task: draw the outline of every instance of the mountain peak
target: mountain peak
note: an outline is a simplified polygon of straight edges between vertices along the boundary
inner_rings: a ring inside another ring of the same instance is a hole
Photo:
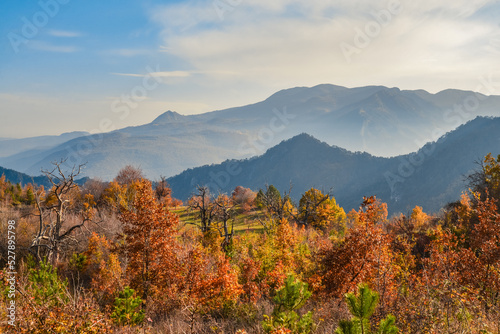
[[[293,145],[299,144],[316,145],[322,145],[331,146],[326,143],[319,140],[313,136],[307,133],[301,133],[289,139],[283,141],[282,143]]]
[[[322,96],[344,92],[348,90],[348,88],[341,86],[330,84],[322,84],[312,87],[297,87],[281,90],[274,94],[270,96],[267,100],[283,100],[285,101],[290,99],[297,100],[302,100],[304,101],[309,99],[312,97]]]
[[[300,154],[308,154],[312,152],[318,152],[318,150],[325,150],[330,152],[334,152],[351,153],[346,150],[342,148],[338,147],[334,145],[330,145],[316,138],[309,134],[305,133],[301,133],[289,139],[283,141],[279,144],[271,148],[267,152],[270,154],[274,154],[277,152],[303,152]]]
[[[170,110],[165,112],[156,118],[152,123],[153,124],[166,124],[170,123],[179,122],[183,120],[184,116],[176,112]]]

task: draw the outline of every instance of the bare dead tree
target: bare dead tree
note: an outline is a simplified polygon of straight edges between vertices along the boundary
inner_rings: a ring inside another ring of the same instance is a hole
[[[202,232],[208,232],[212,228],[212,224],[215,215],[216,207],[213,203],[212,199],[210,195],[209,188],[205,186],[197,186],[197,193],[192,196],[189,201],[189,209],[197,212],[200,219],[200,227]]]
[[[234,209],[236,205],[232,199],[226,195],[221,194],[213,200],[216,210],[215,215],[217,222],[220,222],[220,227],[218,227],[221,236],[224,237],[223,248],[230,244],[231,240],[233,236],[234,226],[234,220],[232,220],[233,214]],[[232,223],[229,229],[229,223],[230,219]]]
[[[52,186],[46,197],[42,198],[42,191],[35,192],[35,204],[39,223],[38,232],[31,244],[30,249],[40,260],[44,254],[53,265],[57,263],[60,252],[60,248],[62,243],[72,238],[72,235],[75,230],[83,227],[92,218],[87,215],[83,214],[81,219],[78,223],[68,227],[64,226],[66,221],[66,211],[69,204],[69,193],[74,189],[78,187],[74,179],[80,174],[84,165],[74,166],[69,173],[63,172],[62,165],[67,161],[63,159],[64,160],[53,162],[54,168],[50,170],[46,170],[42,169],[42,173],[47,177]]]

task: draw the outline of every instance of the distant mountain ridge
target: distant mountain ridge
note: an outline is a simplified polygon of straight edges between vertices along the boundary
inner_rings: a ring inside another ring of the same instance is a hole
[[[162,114],[155,119],[151,124],[154,125],[162,125],[170,123],[181,122],[185,120],[185,116],[173,111],[167,111]]]
[[[240,159],[262,154],[269,148],[286,139],[302,133],[307,133],[325,142],[354,151],[364,151],[376,156],[395,156],[418,150],[426,141],[435,140],[435,132],[445,133],[478,116],[500,116],[500,96],[486,96],[478,93],[456,90],[448,90],[433,94],[420,90],[403,90],[381,86],[371,86],[352,88],[326,84],[313,87],[298,87],[279,91],[263,101],[249,105],[195,115],[184,116],[172,111],[161,114],[152,123],[118,130],[109,133],[71,137],[64,141],[47,142],[42,138],[36,139],[37,146],[23,146],[13,142],[6,146],[5,141],[0,141],[0,165],[29,174],[37,174],[41,168],[49,168],[52,161],[67,158],[70,163],[88,163],[84,175],[110,181],[127,163],[141,167],[149,178],[156,179],[162,176],[172,176],[186,169],[211,163],[219,163],[227,159]]]
[[[0,138],[0,157],[5,157],[24,151],[33,150],[37,150],[46,149],[60,144],[72,139],[88,135],[90,134],[88,132],[78,131],[73,132],[65,133],[58,136],[42,136],[19,139],[9,138]]]
[[[416,205],[422,206],[426,211],[436,212],[447,203],[458,199],[461,192],[467,189],[463,178],[478,167],[475,162],[481,160],[487,153],[500,154],[500,118],[491,118],[480,117],[443,136],[436,141],[427,144],[415,153],[389,158],[375,157],[367,153],[354,153],[341,148],[329,145],[307,134],[302,134],[285,141],[270,149],[264,155],[244,160],[229,160],[217,165],[208,165],[187,170],[180,174],[168,179],[175,197],[185,200],[191,195],[197,185],[209,185],[213,192],[230,192],[239,185],[256,190],[272,183],[281,191],[287,191],[292,183],[292,196],[297,200],[300,195],[313,186],[326,192],[331,189],[338,202],[348,210],[358,207],[363,196],[376,195],[388,204],[391,212],[407,212]]]
[[[23,186],[30,183],[35,184],[40,186],[49,187],[50,183],[46,176],[41,176],[33,177],[23,173],[18,172],[13,170],[0,167],[0,177],[5,176],[6,181],[10,181],[13,184],[20,184]]]
[[[465,177],[480,166],[476,165],[487,153],[500,154],[500,118],[486,117],[479,117],[440,137],[437,141],[428,143],[414,153],[388,158],[374,156],[367,153],[354,152],[335,146],[330,145],[304,133],[294,136],[267,150],[263,155],[241,160],[227,160],[220,164],[214,164],[188,169],[178,175],[168,178],[174,197],[185,200],[191,195],[197,185],[209,185],[215,194],[219,191],[229,193],[239,185],[257,190],[268,184],[272,184],[282,191],[287,191],[292,184],[292,197],[296,200],[307,190],[312,187],[327,191],[331,190],[339,203],[347,210],[358,207],[363,196],[374,195],[387,202],[391,213],[402,212],[407,213],[416,205],[422,206],[426,212],[436,212],[447,203],[458,199],[461,192],[466,190]],[[47,178],[43,176],[34,177],[8,169],[0,167],[0,176],[5,175],[7,180],[15,184],[19,183],[23,185],[34,182],[39,185],[49,186]],[[77,184],[83,184],[87,179],[77,180]]]

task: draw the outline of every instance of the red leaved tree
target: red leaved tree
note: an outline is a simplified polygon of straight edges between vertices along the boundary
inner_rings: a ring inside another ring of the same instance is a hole
[[[175,239],[176,227],[179,222],[178,216],[170,211],[165,204],[171,201],[158,202],[150,182],[146,180],[140,180],[137,185],[137,192],[131,209],[125,209],[119,218],[124,224],[124,231],[126,239],[125,248],[128,258],[127,271],[130,277],[132,287],[138,289],[142,294],[142,298],[145,302],[151,294],[157,295],[164,287],[169,286],[169,282],[175,281],[177,276],[177,262],[176,253],[177,245]]]
[[[359,211],[355,213],[356,226],[349,231],[343,241],[324,245],[319,252],[321,268],[321,279],[324,291],[328,295],[339,297],[343,296],[346,292],[354,291],[359,284],[363,282],[373,284],[376,291],[380,293],[381,308],[385,306],[386,302],[391,300],[395,292],[392,282],[394,277],[394,269],[392,265],[393,256],[390,246],[390,237],[384,233],[380,223],[385,221],[387,214],[386,204],[379,201],[374,197],[365,198]]]

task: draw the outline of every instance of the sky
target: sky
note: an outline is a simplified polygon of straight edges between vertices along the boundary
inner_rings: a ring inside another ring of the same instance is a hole
[[[449,88],[478,91],[488,95],[500,95],[500,1],[476,0],[388,0],[307,0],[195,0],[191,1],[125,0],[39,0],[4,0],[0,4],[0,137],[18,138],[45,135],[55,135],[72,131],[103,132],[127,126],[145,124],[169,109],[185,115],[200,113],[258,102],[283,89],[328,83],[350,87],[382,85],[404,89],[424,89],[433,93]]]

